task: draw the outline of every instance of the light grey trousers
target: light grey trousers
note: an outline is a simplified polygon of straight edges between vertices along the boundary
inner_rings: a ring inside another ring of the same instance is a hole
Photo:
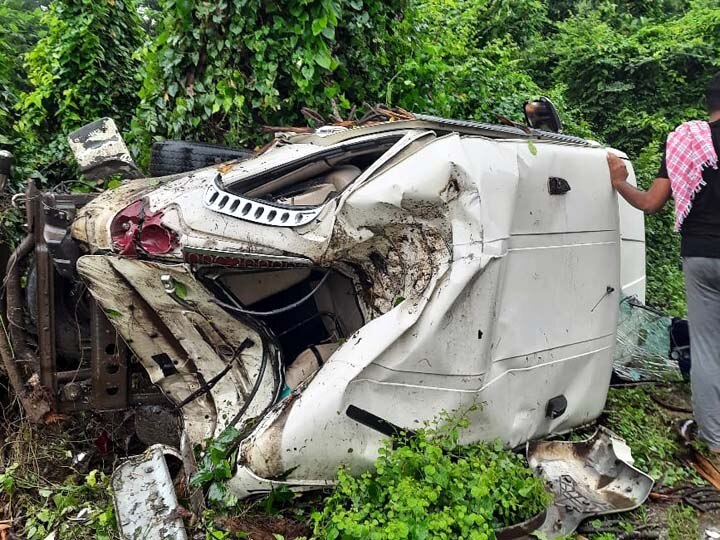
[[[689,321],[691,362],[691,382],[694,414],[698,425],[698,433],[701,439],[707,443],[712,450],[720,452],[720,258],[684,257],[683,261]]]

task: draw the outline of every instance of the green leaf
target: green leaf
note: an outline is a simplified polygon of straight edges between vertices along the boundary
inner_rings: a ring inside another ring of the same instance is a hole
[[[327,17],[320,17],[313,20],[311,27],[313,35],[318,36],[327,26]]]
[[[53,520],[54,516],[50,511],[49,509],[45,508],[37,512],[36,516],[38,520],[44,523],[49,523]]]
[[[190,486],[202,486],[213,480],[213,471],[210,469],[202,469],[195,473],[192,477],[190,481]]]
[[[538,152],[538,150],[535,144],[530,140],[527,141],[528,148],[530,152],[533,156],[536,156]]]
[[[228,489],[222,484],[215,482],[210,485],[207,495],[208,501],[212,503],[218,504],[223,502]]]
[[[175,280],[175,294],[181,299],[187,299],[187,288],[186,286],[183,282]]]
[[[86,484],[91,488],[96,486],[97,484],[97,478],[98,470],[94,469],[88,473],[85,478]]]
[[[179,17],[186,22],[189,22],[191,12],[192,12],[193,3],[192,0],[176,0],[175,3],[176,11]]]
[[[223,448],[227,448],[228,446],[236,441],[240,434],[239,430],[232,426],[227,426],[215,440],[216,444]]]
[[[314,59],[317,64],[321,67],[325,69],[329,69],[332,63],[332,59],[328,50],[327,49],[323,49],[315,53]]]
[[[116,310],[112,309],[106,309],[105,312],[108,318],[112,319],[116,319],[122,316],[122,313]]]

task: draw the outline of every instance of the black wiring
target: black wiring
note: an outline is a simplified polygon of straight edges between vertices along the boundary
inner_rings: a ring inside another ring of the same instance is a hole
[[[267,354],[263,354],[261,364],[258,375],[252,389],[241,408],[238,412],[228,424],[228,426],[234,426],[238,423],[249,407],[258,391],[267,366]]]
[[[203,395],[209,392],[229,371],[236,360],[244,350],[253,346],[254,342],[247,337],[234,352],[232,357],[221,371],[214,376],[197,390],[193,392],[175,406],[179,409]]]

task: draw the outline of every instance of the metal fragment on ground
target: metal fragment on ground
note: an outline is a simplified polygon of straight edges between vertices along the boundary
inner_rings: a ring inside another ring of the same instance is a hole
[[[116,469],[112,477],[113,496],[119,532],[123,540],[151,539],[166,540],[186,540],[187,536],[182,520],[177,512],[178,504],[173,482],[165,458],[166,454],[181,460],[181,455],[172,448],[162,445],[153,445],[144,454],[129,459]]]
[[[540,530],[549,538],[557,538],[573,532],[583,520],[590,517],[627,511],[637,508],[647,499],[653,486],[653,479],[628,463],[631,459],[627,446],[624,442],[606,430],[601,428],[589,440],[578,442],[552,441],[529,442],[527,446],[527,458],[530,465],[537,473],[546,479],[555,496],[555,503],[548,511],[547,519]]]

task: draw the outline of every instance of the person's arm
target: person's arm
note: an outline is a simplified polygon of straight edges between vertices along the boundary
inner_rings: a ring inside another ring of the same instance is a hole
[[[626,182],[628,175],[627,167],[622,159],[609,152],[607,158],[610,171],[610,177],[613,188],[631,205],[636,208],[650,214],[657,212],[662,208],[672,195],[670,180],[668,178],[660,177],[656,178],[647,191],[634,187]]]

